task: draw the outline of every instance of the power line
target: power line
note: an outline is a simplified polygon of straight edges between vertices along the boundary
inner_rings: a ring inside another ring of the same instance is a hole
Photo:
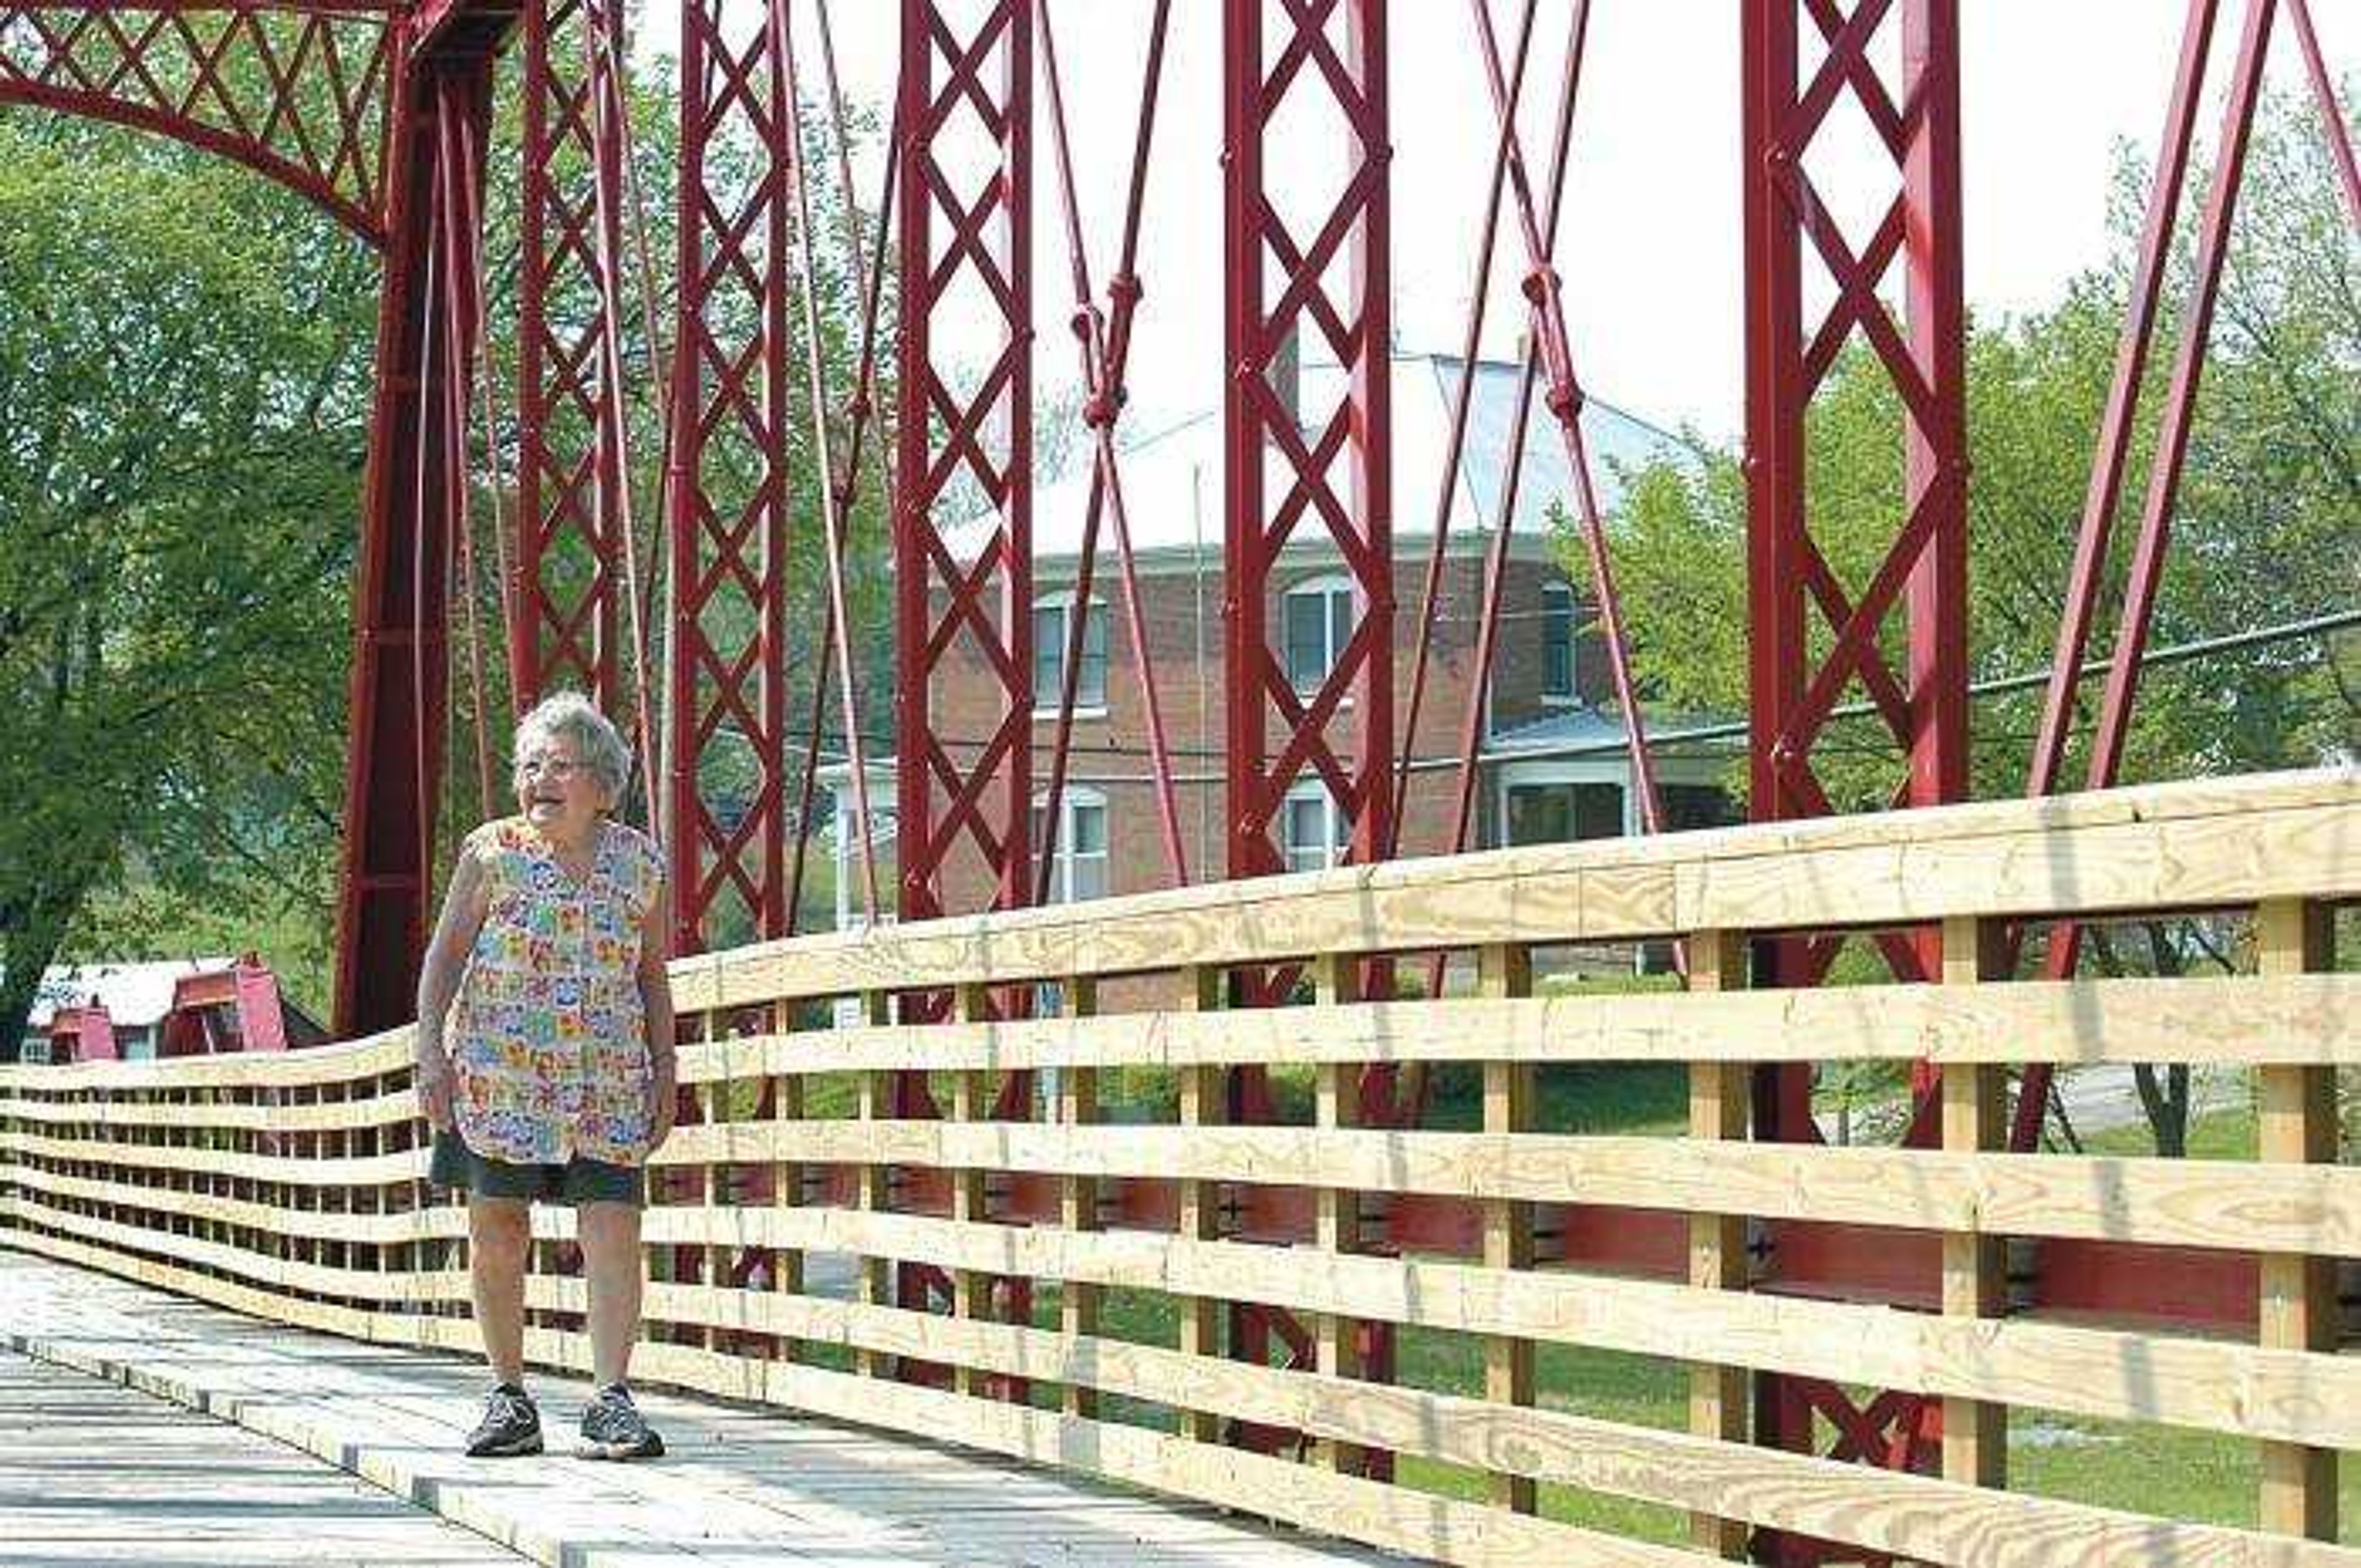
[[[2143,669],[2190,663],[2216,655],[2293,641],[2318,640],[2340,630],[2361,627],[2361,608],[2148,650],[2140,660]],[[1648,738],[1651,754],[1672,755],[1728,749],[1723,743],[1746,738],[1750,725],[1740,718],[1660,731]],[[1626,742],[1619,736],[1532,746],[1489,747],[1478,754],[1478,762],[1545,760],[1623,753]],[[1971,683],[1968,690],[1971,700],[2047,686],[2051,672],[2045,668]],[[1148,756],[1146,746],[1105,740],[1074,741],[1071,754],[1133,758]],[[1152,774],[1070,775],[1072,783],[1097,784],[1151,784]],[[1880,711],[1873,703],[1860,701],[1833,707],[1830,721],[1873,716]],[[1429,772],[1459,766],[1457,756],[1416,758],[1411,770]],[[2110,657],[2086,662],[2077,675],[2078,684],[2106,674],[2114,661]],[[1176,773],[1175,784],[1219,783],[1224,775],[1216,772]],[[1224,753],[1210,748],[1173,746],[1167,749],[1177,755],[1215,759]],[[988,742],[972,738],[938,738],[946,745],[981,747]],[[883,745],[894,744],[891,734],[863,729],[862,739]],[[840,763],[846,757],[822,747],[822,761]],[[1029,749],[1046,754],[1051,743],[1035,740]],[[741,732],[725,729],[724,732],[744,739]]]

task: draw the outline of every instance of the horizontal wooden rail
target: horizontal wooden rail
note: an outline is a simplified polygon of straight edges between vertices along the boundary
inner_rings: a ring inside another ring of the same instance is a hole
[[[2361,775],[2346,770],[1407,862],[744,948],[675,965],[691,1117],[652,1162],[645,1375],[702,1390],[889,1426],[1203,1498],[1452,1563],[1697,1563],[1762,1530],[1949,1565],[2361,1565],[2334,1535],[2335,1457],[2361,1446],[2361,1365],[2317,1293],[2361,1252],[2361,1168],[2336,1159],[2324,1084],[2361,1064],[2361,975],[2334,972],[2330,914],[2361,896]],[[429,1190],[405,1030],[289,1055],[0,1069],[0,1242],[281,1321],[390,1344],[472,1349],[463,1212]],[[1992,1152],[1984,1096],[2009,1065],[2160,1062],[2254,1075],[2267,1119],[2257,1161]],[[2260,1450],[2263,1529],[2134,1515],[2005,1488],[2008,1408],[2209,1432]],[[1750,1140],[1740,1069],[1770,1062],[1925,1061],[1954,1076],[1943,1147],[1820,1146]],[[1730,1378],[1774,1372],[1924,1395],[1960,1421],[1940,1478],[1754,1447]],[[2004,927],[2192,914],[2225,923],[2238,972],[2204,978],[2015,979],[1996,967]],[[2252,1327],[2052,1310],[2044,1294],[2048,1247],[2176,1251],[2257,1293]],[[1940,926],[1940,981],[1749,990],[1745,955],[1758,939]],[[1661,1427],[1575,1412],[1533,1382],[1533,1346],[1654,1357],[1719,1401]],[[1581,1131],[1539,1086],[1651,1068],[1688,1073],[1686,1135]],[[1532,989],[1533,959],[1555,947],[1673,938],[1707,958],[1697,990]],[[1804,1226],[1871,1233],[1927,1274],[1916,1297],[1796,1280],[1784,1251]],[[1370,1066],[1447,1075],[1489,1097],[1480,1124],[1391,1125],[1357,1115],[1349,1075]],[[1482,955],[1475,993],[1365,999],[1374,959],[1442,949]],[[551,1365],[586,1364],[581,1281],[544,1272],[531,1281],[529,1354]],[[1477,1380],[1419,1387],[1367,1356],[1461,1335],[1487,1349]],[[1301,1086],[1300,1124],[1232,1124],[1222,1087],[1232,1069],[1262,1069]],[[1645,1504],[1675,1523],[1661,1541],[1553,1518],[1557,1490]],[[1224,1006],[1224,972],[1288,965],[1318,976],[1309,1005]],[[1299,1318],[1316,1354],[1248,1357],[1221,1304]],[[1387,1479],[1397,1460],[1466,1472],[1484,1501]],[[1458,1242],[1391,1240],[1422,1203],[1466,1215]],[[1614,1250],[1642,1234],[1669,1238],[1669,1267]],[[572,1214],[543,1211],[534,1234],[553,1247],[573,1238]],[[1240,1447],[1252,1432],[1299,1434],[1305,1450]]]

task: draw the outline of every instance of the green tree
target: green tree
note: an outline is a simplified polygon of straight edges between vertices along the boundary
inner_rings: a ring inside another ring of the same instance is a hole
[[[2361,317],[2356,245],[2326,146],[2308,102],[2270,104],[2257,127],[2178,505],[2150,646],[2191,641],[2349,607],[2361,566]],[[2134,257],[2146,171],[2125,159],[2112,267],[2071,280],[2054,307],[2017,319],[1973,325],[1969,344],[1971,663],[1976,680],[2045,669],[2050,656]],[[1663,464],[1631,476],[1614,544],[1637,664],[1651,690],[1675,707],[1741,713],[1748,704],[1744,485],[1735,452],[1719,451],[1692,468]],[[2352,750],[2361,737],[2361,693],[2353,644],[2314,640],[2249,649],[2144,673],[2121,773],[2125,782],[2300,765]],[[1814,535],[1851,592],[1864,585],[1903,514],[1902,418],[1884,369],[1857,339],[1833,368],[1807,423],[1806,487]],[[2184,236],[2150,372],[2103,604],[2118,604],[2191,266]],[[2023,790],[2041,696],[2030,690],[1978,702],[1972,714],[1972,790],[1982,797]],[[1840,722],[1820,771],[1839,810],[1881,806],[1898,762],[1874,718]],[[2061,777],[2079,782],[2097,684],[2086,684],[2079,740]],[[1902,616],[1888,622],[1888,659],[1898,670]],[[2113,616],[2103,610],[2092,656],[2104,656]],[[1581,550],[1568,539],[1564,558],[1580,575]]]
[[[2325,137],[2308,101],[2267,104],[2251,150],[2150,640],[2154,650],[2351,608],[2361,572],[2361,258]],[[1974,680],[2046,670],[2052,654],[2097,429],[2107,393],[2136,248],[2147,171],[2127,156],[2119,170],[2112,266],[2072,280],[2051,309],[1971,329],[1969,360],[1971,665]],[[1744,485],[1736,453],[1721,451],[1691,468],[1663,464],[1632,476],[1614,543],[1638,667],[1648,687],[1676,707],[1734,713],[1748,707]],[[2361,638],[2348,632],[2237,650],[2143,673],[2119,774],[2125,783],[2314,764],[2361,749]],[[1813,532],[1840,580],[1857,594],[1903,517],[1902,412],[1883,366],[1856,340],[1833,368],[1807,422],[1806,486]],[[2193,268],[2192,236],[2181,235],[2151,365],[2092,657],[2106,655]],[[2042,698],[2038,689],[1995,695],[1971,709],[1971,788],[1981,798],[2023,791]],[[1882,808],[1900,763],[1876,718],[1836,724],[1815,763],[1838,810]],[[2091,944],[2094,969],[2168,973],[2230,959],[2235,944],[2218,923],[2183,922]],[[2137,1087],[2162,1150],[2183,1146],[2190,1099],[2186,1069],[2141,1069]],[[2059,778],[2080,784],[2099,688],[2084,685],[2080,726]],[[1900,670],[1900,614],[1886,628],[1889,666]],[[1578,575],[1583,556],[1570,538],[1561,554]]]
[[[20,115],[0,118],[0,1041],[14,1048],[40,972],[72,938],[86,953],[132,945],[170,912],[236,900],[264,915],[313,905],[340,824],[343,679],[376,265],[366,248],[289,194],[231,166],[112,129]]]

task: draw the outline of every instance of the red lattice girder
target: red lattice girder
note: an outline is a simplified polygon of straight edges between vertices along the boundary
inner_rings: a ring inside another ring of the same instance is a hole
[[[521,710],[555,686],[579,688],[609,712],[620,712],[622,693],[617,630],[623,581],[622,389],[616,382],[614,288],[601,274],[601,259],[620,257],[621,145],[616,127],[598,112],[605,74],[621,55],[620,8],[613,0],[548,0],[525,6],[523,182],[520,291],[520,510],[511,654],[512,691]]]
[[[1967,787],[1965,317],[1961,280],[1958,0],[1747,0],[1743,13],[1751,696],[1751,811],[1759,821],[1823,815],[1831,806],[1812,760],[1834,707],[1858,685],[1894,737],[1901,760],[1893,805],[1932,805],[1963,799]],[[1815,395],[1846,344],[1858,334],[1893,384],[1901,406],[1905,446],[1903,512],[1868,581],[1852,589],[1839,580],[1813,535],[1806,484],[1806,422]],[[1816,1413],[1839,1433],[1832,1456],[1908,1468],[1927,1454],[1931,1408],[1915,1395],[1885,1394],[1863,1403],[1832,1385],[1767,1375],[1758,1385],[1757,1439],[1793,1450],[1812,1448]],[[1783,1287],[1876,1295],[1932,1275],[1932,1254],[1874,1234],[1783,1224],[1773,1231],[1772,1273]],[[1894,163],[1896,192],[1868,236],[1847,235],[1815,184],[1806,159],[1840,104],[1856,109]],[[1764,1072],[1756,1097],[1756,1136],[1814,1141],[1808,1069]],[[1757,983],[1811,984],[1823,972],[1832,944],[1775,943]],[[1756,1549],[1777,1563],[1831,1561],[1822,1543],[1767,1532]],[[1889,935],[1882,943],[1897,972],[1917,979],[1931,967],[1926,943]],[[1901,28],[1902,78],[1891,92],[1875,66],[1874,41],[1887,25]],[[1806,319],[1806,272],[1814,263],[1834,288],[1824,312]],[[1808,80],[1803,78],[1801,27],[1808,21],[1827,48]],[[1898,641],[1906,652],[1898,672],[1881,650]],[[1816,652],[1812,616],[1826,622],[1827,647]],[[1898,323],[1888,302],[1898,291],[1905,305]]]
[[[903,0],[899,264],[901,281],[895,537],[897,644],[900,652],[897,790],[898,907],[906,919],[943,914],[941,872],[955,856],[981,863],[997,908],[1029,903],[1031,668],[1031,10],[1026,0]],[[949,660],[964,655],[983,666],[990,699],[981,713],[962,716],[960,743],[948,745],[935,731],[934,688]],[[940,531],[961,489],[954,477],[966,476],[998,520],[970,559],[956,558]],[[981,369],[957,369],[938,348],[936,323],[952,312],[991,323]]]
[[[1390,531],[1388,138],[1383,5],[1377,0],[1283,0],[1271,14],[1265,0],[1227,0],[1225,36],[1225,699],[1227,706],[1227,872],[1237,878],[1282,869],[1275,830],[1287,792],[1303,776],[1317,776],[1348,822],[1354,861],[1381,859],[1390,841],[1393,598]],[[1275,566],[1297,529],[1310,528],[1340,556],[1356,587],[1349,633],[1326,676],[1308,699],[1295,692],[1270,633]],[[1338,180],[1318,193],[1308,214],[1288,212],[1266,181],[1267,133],[1295,93],[1317,99],[1312,118],[1341,124],[1345,155]],[[1291,338],[1323,348],[1343,369],[1340,392],[1317,407],[1274,383]],[[1272,496],[1265,464],[1276,453],[1281,479]]]
[[[492,6],[438,36],[436,46],[394,67],[400,84],[390,163],[390,197],[370,433],[356,577],[347,806],[341,866],[335,1026],[341,1038],[393,1026],[410,1019],[429,914],[447,681],[446,608],[451,537],[464,521],[470,362],[480,328],[479,205],[493,53],[505,23]]]
[[[350,0],[312,0],[312,4],[68,2],[0,6],[0,104],[27,104],[156,132],[231,159],[309,198],[375,247],[386,243],[385,201],[397,5]]]
[[[788,225],[796,148],[777,24],[760,8],[688,0],[682,16],[678,280],[667,506],[672,598],[668,843],[675,896],[676,947],[686,952],[707,945],[709,917],[726,905],[737,912],[744,934],[772,937],[785,932],[784,817],[785,587],[789,432]],[[699,766],[710,758],[730,763],[727,799]]]

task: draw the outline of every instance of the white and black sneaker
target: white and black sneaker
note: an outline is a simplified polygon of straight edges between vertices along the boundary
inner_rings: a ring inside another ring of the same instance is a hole
[[[585,1409],[580,1427],[582,1441],[579,1456],[596,1459],[624,1460],[661,1456],[664,1451],[662,1441],[638,1411],[626,1387],[620,1382],[598,1388]]]
[[[467,1440],[467,1453],[472,1457],[504,1457],[540,1454],[544,1450],[544,1439],[537,1409],[522,1387],[513,1384],[497,1385],[488,1398],[486,1414]]]

